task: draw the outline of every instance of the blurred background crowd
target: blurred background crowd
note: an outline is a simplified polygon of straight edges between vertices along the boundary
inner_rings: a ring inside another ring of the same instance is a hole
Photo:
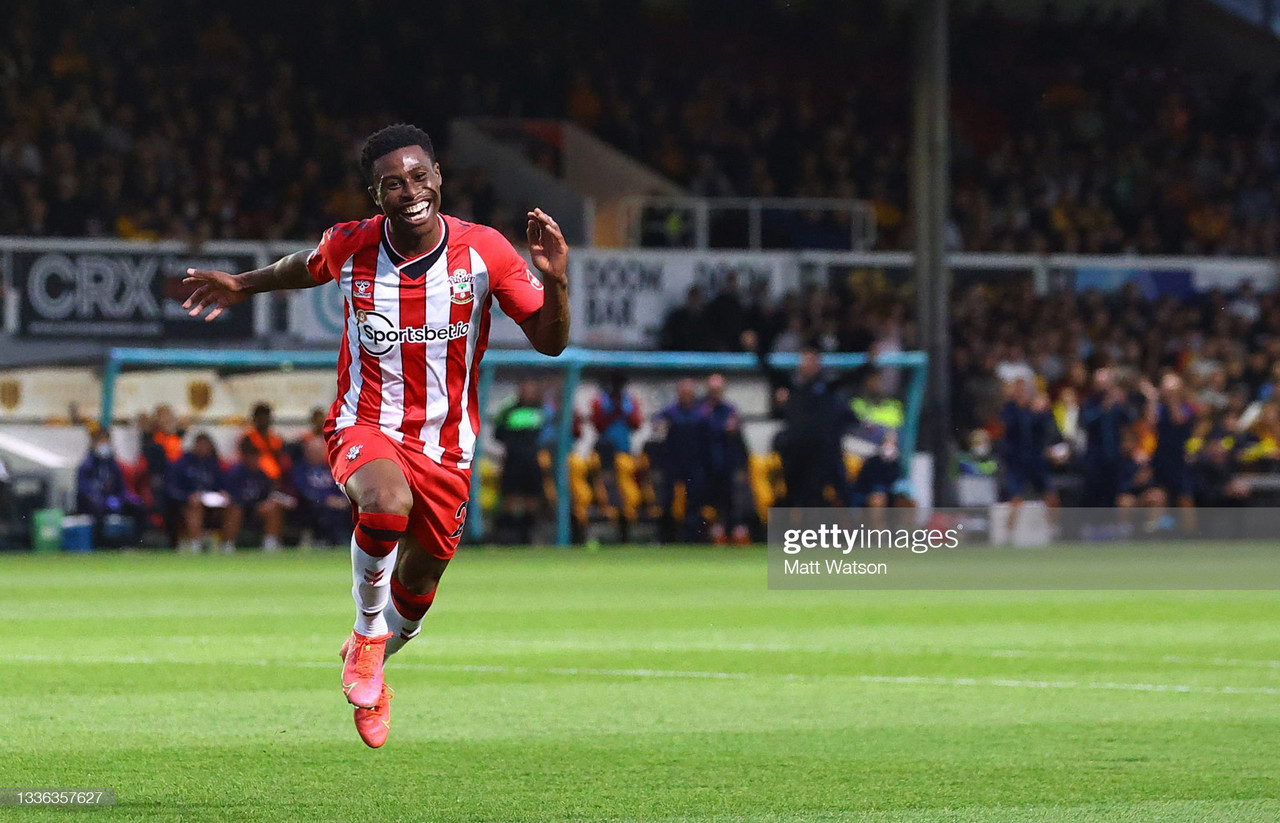
[[[953,434],[961,455],[960,473],[995,478],[1004,498],[1021,496],[1023,467],[1037,478],[1038,498],[1050,487],[1067,490],[1068,503],[1111,507],[1123,503],[1226,505],[1242,503],[1257,489],[1272,491],[1265,475],[1280,470],[1280,295],[1256,292],[1246,280],[1238,289],[1187,296],[1145,297],[1133,282],[1113,293],[1061,291],[1038,294],[1030,279],[966,283],[961,275],[953,292],[951,377]],[[915,348],[914,294],[906,287],[813,287],[773,302],[761,294],[742,295],[732,279],[709,297],[696,289],[668,315],[663,345],[670,350],[733,351],[866,351],[875,355]],[[1045,428],[1031,436],[1023,430],[1036,409]],[[904,385],[894,379],[887,388],[900,396]]]
[[[958,458],[954,469],[971,493],[965,504],[1031,499],[1072,506],[1236,506],[1275,496],[1280,452],[1280,299],[1245,287],[1195,302],[1144,299],[1131,287],[1105,297],[1095,292],[1038,296],[1029,286],[1003,290],[982,284],[958,290],[954,310],[953,409]],[[654,408],[630,387],[626,371],[603,374],[590,404],[574,409],[568,471],[575,540],[605,538],[727,542],[760,539],[770,505],[886,507],[915,505],[900,442],[906,422],[903,374],[875,362],[880,355],[912,341],[904,300],[881,297],[858,334],[872,362],[849,372],[824,368],[822,337],[788,338],[788,313],[836,309],[809,296],[751,308],[734,336],[705,341],[761,355],[759,375],[768,394],[763,414],[742,412],[725,391],[743,379],[714,374],[675,380],[672,402]],[[231,453],[219,455],[210,437],[162,406],[137,421],[141,456],[135,461],[116,460],[107,435],[96,434],[78,474],[77,509],[96,518],[99,529],[126,519],[130,540],[144,534],[192,552],[203,546],[230,549],[246,534],[266,547],[342,543],[350,506],[332,481],[324,458],[323,409],[315,409],[308,430],[286,441],[273,429],[271,406],[259,403]],[[548,539],[557,493],[553,468],[559,422],[558,385],[526,378],[489,421],[498,449],[478,463],[484,509],[494,514],[488,537],[521,545]],[[765,364],[768,351],[798,351],[799,367],[786,373]],[[764,448],[750,449],[746,429],[764,424],[769,436]],[[709,300],[709,308],[732,299],[723,291]],[[696,327],[720,328],[705,317]]]
[[[736,10],[733,34],[722,36],[716,5],[572,2],[538,10],[445,2],[419,17],[385,19],[381,4],[362,0],[296,14],[285,7],[150,1],[88,10],[54,0],[66,13],[18,8],[0,35],[0,234],[145,238],[306,238],[369,209],[351,157],[364,134],[409,112],[442,142],[448,118],[469,115],[569,118],[699,195],[806,196],[862,199],[874,203],[881,249],[907,248],[912,238],[908,203],[910,38],[904,16],[879,3],[748,4]],[[1050,9],[1034,22],[1006,20],[989,7],[967,6],[954,13],[952,74],[953,170],[950,246],[968,250],[1273,255],[1280,235],[1276,173],[1280,158],[1280,89],[1268,78],[1235,71],[1170,66],[1170,35],[1160,14],[1057,16]],[[500,203],[482,173],[449,177],[444,153],[450,211],[509,230],[521,204]],[[802,236],[808,246],[838,245],[849,232],[818,227]],[[325,55],[354,52],[365,71],[351,74]],[[381,29],[386,38],[349,40],[343,32]],[[525,52],[521,45],[549,39],[561,48]]]
[[[353,160],[362,137],[385,123],[411,118],[438,138],[447,212],[498,227],[519,244],[524,203],[504,202],[482,170],[451,173],[445,124],[460,115],[570,119],[696,195],[857,198],[873,205],[879,251],[911,248],[910,21],[888,3],[753,3],[735,7],[733,33],[722,32],[719,4],[576,0],[539,8],[445,2],[394,20],[373,0],[321,5],[301,15],[285,7],[150,0],[91,9],[53,0],[16,10],[0,33],[0,235],[142,239],[305,239],[372,209]],[[969,2],[952,13],[950,249],[966,251],[1269,257],[1280,248],[1280,79],[1209,60],[1169,59],[1183,47],[1158,3],[1135,12],[1006,18],[993,7]],[[957,472],[1000,498],[1083,505],[1238,505],[1270,492],[1280,459],[1280,297],[1247,285],[1173,295],[1132,285],[1110,292],[1038,285],[1026,276],[971,277],[958,272],[951,298],[951,388]],[[662,539],[741,541],[758,533],[768,504],[912,505],[907,464],[898,453],[906,379],[875,359],[920,347],[911,279],[857,266],[837,266],[782,297],[727,276],[694,288],[662,319],[660,348],[759,354],[771,435],[764,449],[748,449],[742,431],[754,421],[725,398],[726,377],[701,375],[670,385],[671,405],[647,409],[621,374],[602,376],[598,398],[573,416],[578,448],[569,468],[578,537],[604,519],[622,536],[648,522]],[[78,509],[187,548],[234,545],[246,527],[270,549],[284,540],[326,542],[347,526],[346,502],[327,479],[318,427],[296,442],[281,442],[264,406],[229,455],[163,407],[139,423],[142,459],[118,465],[105,438],[96,437],[79,475]],[[506,458],[486,475],[501,535],[526,543],[553,504],[550,461],[558,413],[553,387],[526,382],[492,420]],[[838,218],[809,217],[809,230],[785,235],[805,248],[839,248],[850,235]],[[826,371],[825,352],[870,352],[872,365],[849,374]],[[766,367],[768,352],[800,353],[800,368],[786,375]],[[526,147],[537,164],[558,175],[560,158],[535,142]]]

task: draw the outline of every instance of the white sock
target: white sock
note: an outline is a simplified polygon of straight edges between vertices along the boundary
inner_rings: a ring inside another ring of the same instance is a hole
[[[410,620],[401,615],[396,607],[394,598],[389,598],[383,614],[388,630],[392,633],[392,637],[386,642],[385,655],[389,656],[402,648],[420,632],[422,619]]]
[[[394,548],[384,557],[376,557],[365,552],[357,545],[354,534],[351,543],[351,553],[353,573],[353,586],[352,593],[358,610],[355,625],[355,632],[368,637],[376,637],[388,633],[387,621],[383,613],[390,600],[390,579],[394,571],[398,547]]]

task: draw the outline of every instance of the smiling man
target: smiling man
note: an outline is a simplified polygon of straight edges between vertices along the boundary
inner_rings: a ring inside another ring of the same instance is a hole
[[[265,268],[236,275],[215,271],[188,270],[187,282],[197,286],[184,305],[194,317],[206,311],[210,320],[251,294],[336,283],[345,297],[346,324],[339,357],[337,391],[325,427],[330,468],[352,503],[354,523],[351,551],[357,616],[353,633],[342,646],[342,685],[361,737],[371,748],[381,746],[388,736],[391,692],[383,677],[383,660],[415,636],[462,534],[469,496],[471,463],[481,418],[477,395],[478,367],[487,345],[492,298],[519,324],[536,351],[555,357],[567,346],[569,327],[567,284],[568,246],[556,222],[538,208],[528,213],[527,234],[531,259],[543,278],[536,277],[513,247],[495,230],[440,213],[442,177],[429,136],[417,127],[395,124],[370,135],[362,148],[361,167],[381,215],[329,228],[315,249],[290,255]]]

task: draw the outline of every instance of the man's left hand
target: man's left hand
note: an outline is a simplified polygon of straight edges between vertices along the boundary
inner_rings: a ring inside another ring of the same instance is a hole
[[[527,236],[532,263],[545,276],[563,284],[567,281],[568,247],[560,228],[554,219],[538,208],[528,213]]]

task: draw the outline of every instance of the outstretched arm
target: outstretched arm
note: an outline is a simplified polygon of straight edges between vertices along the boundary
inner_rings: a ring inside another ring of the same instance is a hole
[[[568,246],[559,227],[553,219],[539,208],[528,213],[527,237],[533,265],[543,274],[542,284],[544,288],[543,304],[539,310],[519,325],[537,352],[553,356],[559,355],[567,346],[569,338],[569,301],[567,291]]]
[[[183,304],[193,318],[208,309],[206,321],[214,320],[226,309],[242,301],[252,294],[281,290],[310,288],[320,284],[311,276],[306,265],[310,251],[301,251],[287,256],[264,268],[238,274],[207,270],[188,269],[184,284],[195,284],[196,288]]]

